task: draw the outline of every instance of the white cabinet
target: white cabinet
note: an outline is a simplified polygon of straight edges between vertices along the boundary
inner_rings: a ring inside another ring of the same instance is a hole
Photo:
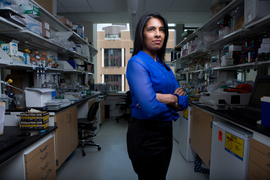
[[[48,151],[48,155],[50,155],[54,156],[55,153],[54,148],[54,132],[52,132],[44,137],[21,152],[11,158],[2,164],[0,166],[0,175],[1,179],[11,179],[22,180],[26,180],[27,178],[26,174],[30,174],[34,172],[36,173],[36,170],[33,171],[33,169],[30,170],[26,168],[27,164],[25,163],[29,162],[25,159],[25,155],[34,155],[34,156],[30,158],[29,163],[32,158],[37,156],[40,159],[37,155],[41,155],[38,153],[34,153],[39,151],[39,147],[43,147],[45,153],[44,156]],[[33,176],[37,177],[38,175],[43,176],[45,176],[41,173],[45,173],[49,170],[47,169],[52,169],[49,174],[50,174],[51,180],[52,179],[56,179],[51,176],[51,175],[55,174],[55,161],[49,161],[49,165],[45,167],[44,166],[44,171],[42,170],[41,172],[37,172],[37,176],[35,175]],[[36,163],[38,162],[34,160],[33,163],[39,165],[43,164],[41,163],[43,162]],[[50,160],[51,156],[48,156],[49,157],[45,160]],[[45,148],[47,144],[51,145],[46,148]],[[42,167],[47,164],[42,165],[42,166]]]

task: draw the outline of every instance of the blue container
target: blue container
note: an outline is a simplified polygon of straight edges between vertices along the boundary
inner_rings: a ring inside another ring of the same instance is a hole
[[[270,110],[269,112],[270,108],[270,99],[269,95],[267,98],[266,96],[261,98],[262,103],[261,118],[261,125],[265,126],[269,128],[270,128]]]

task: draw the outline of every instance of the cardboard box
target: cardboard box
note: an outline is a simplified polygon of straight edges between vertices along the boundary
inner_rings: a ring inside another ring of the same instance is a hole
[[[234,27],[234,31],[236,31],[240,29],[241,29],[243,24],[236,24]]]
[[[18,45],[19,41],[13,40],[9,43],[3,44],[1,44],[1,47],[5,53],[6,52],[8,55],[13,56],[17,56],[18,52]]]
[[[60,21],[68,27],[71,28],[73,27],[73,23],[69,20],[68,19],[63,17],[63,18],[60,19]]]
[[[223,29],[219,30],[219,38],[221,38],[229,34],[230,34],[230,28],[228,27],[224,27]]]
[[[45,0],[47,1],[43,0],[35,0],[36,3],[37,1],[37,3],[51,14],[54,15],[53,10],[54,9],[53,6],[53,0]]]
[[[27,24],[27,29],[31,31],[40,35],[42,35],[42,23],[39,21],[27,15],[25,15],[25,20]]]
[[[50,24],[44,21],[41,21],[42,25],[42,36],[46,38],[50,38],[51,37],[50,34]]]

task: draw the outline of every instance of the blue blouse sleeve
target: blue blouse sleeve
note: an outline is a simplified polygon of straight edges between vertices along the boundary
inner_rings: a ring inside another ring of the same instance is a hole
[[[136,98],[134,103],[138,103],[142,111],[149,119],[152,118],[156,117],[160,118],[165,117],[169,117],[171,114],[171,109],[166,106],[168,105],[159,102],[156,98],[156,94],[153,89],[147,69],[140,60],[134,61],[135,60],[130,60],[127,67],[127,73],[126,71],[127,78],[130,88],[132,91],[133,95]]]
[[[189,100],[187,96],[180,96],[176,94],[175,94],[178,98],[178,104],[182,106],[181,111],[185,109],[187,109]],[[172,72],[172,69],[171,72],[174,78],[173,77],[175,85],[175,91],[179,86],[180,88],[180,86]],[[177,111],[179,111],[178,109]]]

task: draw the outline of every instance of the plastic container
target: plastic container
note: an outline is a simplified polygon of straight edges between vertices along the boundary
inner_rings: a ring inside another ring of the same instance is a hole
[[[269,95],[267,98],[266,96],[261,98],[262,103],[261,116],[261,125],[265,126],[269,128],[270,128],[270,110],[269,112],[270,106],[270,99]]]

